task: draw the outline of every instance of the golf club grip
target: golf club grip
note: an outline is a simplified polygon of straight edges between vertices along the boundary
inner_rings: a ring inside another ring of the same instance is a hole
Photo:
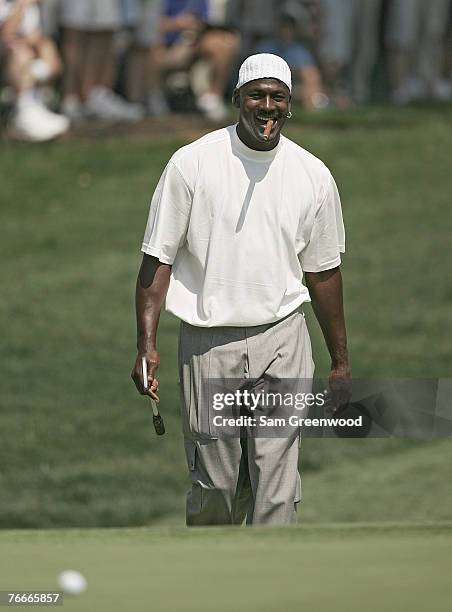
[[[153,422],[156,434],[159,435],[164,435],[165,433],[165,428],[163,419],[161,415],[157,415],[153,415]]]

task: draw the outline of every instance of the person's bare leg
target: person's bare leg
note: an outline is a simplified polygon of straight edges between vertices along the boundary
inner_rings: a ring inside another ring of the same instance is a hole
[[[388,78],[391,91],[397,91],[404,85],[409,75],[410,61],[410,54],[405,49],[392,47],[394,48],[389,48],[387,54]]]
[[[323,91],[322,79],[319,69],[315,66],[306,66],[299,68],[298,73],[299,81],[298,96],[303,105],[306,110],[314,110],[322,107],[320,103],[322,97],[326,101],[326,97]]]
[[[48,81],[52,81],[62,74],[63,69],[63,65],[55,45],[52,40],[44,36],[40,36],[35,45],[36,56],[45,62],[49,70]]]
[[[443,70],[444,76],[449,77],[447,78],[452,78],[452,22],[449,22],[446,34],[444,41],[444,61]]]
[[[164,70],[176,70],[178,71],[187,70],[191,64],[195,55],[196,55],[197,49],[191,42],[182,41],[162,50],[160,57],[161,59],[161,68]]]
[[[14,91],[15,95],[14,111],[9,124],[9,129],[12,137],[32,142],[50,140],[66,132],[70,124],[66,119],[49,111],[40,101],[36,94],[37,77],[36,72],[36,56],[34,48],[25,40],[18,39],[12,42],[7,51],[4,76]]]
[[[323,65],[323,73],[328,95],[339,110],[345,110],[351,106],[352,102],[347,90],[346,67],[338,62],[330,61]]]
[[[114,51],[114,32],[102,32],[96,39],[95,49],[96,53],[96,58],[99,71],[99,85],[100,85],[108,89],[113,89],[116,76],[115,58]]]
[[[64,28],[62,39],[62,53],[64,65],[63,86],[63,99],[72,96],[82,100],[81,79],[85,62],[86,52],[86,35],[84,32],[70,28]]]
[[[81,81],[81,89],[83,98],[87,99],[91,91],[96,87],[104,87],[112,90],[114,79],[113,31],[106,31],[104,32],[92,32],[86,33],[86,59]]]
[[[115,74],[114,37],[114,31],[89,33],[89,41],[87,57],[87,64],[84,75],[83,86],[83,92],[86,97],[85,111],[87,116],[100,118],[110,121],[119,121],[136,122],[143,118],[144,112],[141,105],[129,104],[113,91]]]
[[[450,0],[440,0],[430,7],[423,5],[423,29],[421,37],[421,43],[418,47],[419,52],[418,57],[418,66],[419,74],[426,84],[429,95],[435,95],[435,89],[444,73],[445,46],[444,45],[447,33]]]
[[[147,92],[161,91],[162,87],[162,79],[165,48],[161,45],[155,45],[148,49],[146,60],[146,76]]]
[[[428,95],[431,95],[434,82],[436,81],[440,74],[441,48],[441,42],[428,34],[429,33],[424,33],[419,42],[418,52],[416,55],[416,65],[418,75],[425,85]]]
[[[32,90],[34,85],[34,78],[31,71],[31,66],[34,59],[34,53],[24,42],[16,41],[7,52],[7,56],[5,74],[6,79],[8,83],[19,97],[22,93]]]
[[[157,91],[161,91],[161,78],[164,49],[160,46],[152,46],[148,47],[140,46],[134,46],[131,50],[128,60],[126,85],[128,97],[130,101],[138,102],[143,100],[149,92]]]
[[[134,102],[141,102],[144,100],[147,93],[148,76],[147,61],[148,51],[145,47],[133,46],[129,52],[127,60],[126,83],[127,100]]]
[[[230,32],[216,31],[206,32],[202,38],[199,45],[199,54],[209,60],[211,67],[211,75],[210,92],[216,94],[222,98],[226,89],[230,75],[231,67],[238,50],[239,42],[238,36]]]
[[[353,58],[351,75],[352,93],[355,101],[359,103],[365,103],[369,101],[371,93],[371,78],[373,69],[376,61],[378,49],[378,32],[379,16],[381,8],[381,0],[361,0],[358,4],[356,17],[358,21],[355,33],[355,38],[356,50]]]
[[[144,73],[142,79],[144,86],[144,98],[149,114],[156,116],[167,115],[170,111],[168,104],[162,88],[163,61],[165,50],[162,45],[153,45],[145,49],[144,64]]]

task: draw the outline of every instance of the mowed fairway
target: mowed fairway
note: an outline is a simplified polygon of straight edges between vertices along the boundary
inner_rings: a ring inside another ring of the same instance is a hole
[[[450,560],[452,552],[452,527],[354,527],[333,526],[281,530],[239,529],[168,530],[144,529],[3,532],[0,536],[1,558],[0,563],[1,589],[56,590],[56,575],[63,569],[76,568],[86,576],[89,584],[87,592],[77,598],[66,597],[63,608],[68,611],[99,612],[149,611],[156,612],[229,612],[234,611],[263,612],[313,610],[324,612],[347,612],[352,610],[404,612],[449,612],[452,598],[452,584],[450,580]]]

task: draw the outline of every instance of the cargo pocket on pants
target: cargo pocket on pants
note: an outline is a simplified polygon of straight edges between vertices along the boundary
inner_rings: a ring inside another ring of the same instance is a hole
[[[216,438],[212,431],[210,408],[210,385],[209,381],[210,359],[210,350],[212,345],[213,329],[203,328],[195,329],[181,321],[179,351],[179,374],[181,385],[181,393],[180,397],[181,405],[183,432],[186,437],[201,437],[209,439]]]

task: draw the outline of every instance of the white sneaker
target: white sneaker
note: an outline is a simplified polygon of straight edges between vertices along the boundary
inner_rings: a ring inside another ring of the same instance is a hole
[[[329,98],[325,93],[321,92],[317,92],[312,95],[311,101],[312,103],[312,108],[315,110],[323,110],[327,109],[331,106],[331,102]]]
[[[397,106],[404,106],[410,104],[413,100],[410,92],[406,86],[402,86],[390,93],[390,99],[393,104]]]
[[[222,98],[216,94],[210,93],[205,93],[197,99],[197,106],[210,121],[217,122],[224,122],[228,117],[228,112]]]
[[[74,122],[78,122],[83,120],[85,114],[83,105],[79,97],[75,95],[67,95],[63,100],[61,106],[61,112],[70,120]]]
[[[16,138],[32,142],[42,142],[54,139],[64,133],[69,129],[70,122],[67,118],[50,111],[38,103],[33,103],[17,109],[11,121],[11,126],[13,134]]]
[[[412,77],[408,79],[407,84],[406,83],[412,101],[415,102],[423,99],[427,97],[427,89],[425,84],[421,78],[417,77]]]
[[[446,102],[452,100],[452,81],[447,79],[442,78],[438,78],[433,82],[432,89],[432,95],[435,100],[442,102]]]
[[[149,94],[147,100],[147,107],[148,113],[152,116],[160,116],[165,115],[170,113],[170,109],[167,102],[165,98],[161,91],[157,91]]]
[[[419,78],[413,77],[405,81],[405,83],[391,93],[391,101],[398,106],[404,106],[423,99],[426,95],[426,89],[424,83]]]
[[[139,104],[135,104],[129,103],[109,89],[102,87],[97,87],[92,90],[85,106],[86,115],[91,117],[111,121],[137,122],[144,118],[145,113],[143,107]]]

